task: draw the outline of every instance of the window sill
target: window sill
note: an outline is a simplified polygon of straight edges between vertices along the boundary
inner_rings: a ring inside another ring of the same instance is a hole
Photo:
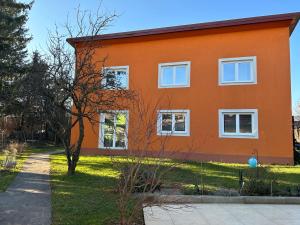
[[[257,134],[245,135],[233,135],[221,134],[220,133],[219,138],[229,138],[244,139],[258,139],[258,135]]]
[[[159,136],[190,136],[190,133],[171,133],[165,132],[167,133],[163,132],[160,132],[156,134]]]
[[[106,147],[100,146],[99,149],[102,150],[127,150],[127,146],[126,148],[116,147]]]
[[[258,83],[254,81],[252,82],[233,82],[223,83],[219,83],[219,86],[223,86],[238,85],[255,85]]]
[[[169,85],[171,86],[158,86],[159,89],[163,89],[166,88],[166,89],[171,88],[188,88],[191,86],[189,85],[175,85],[177,86],[173,85]]]

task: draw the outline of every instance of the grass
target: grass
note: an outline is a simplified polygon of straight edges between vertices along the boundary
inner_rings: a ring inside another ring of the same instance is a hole
[[[243,164],[221,163],[213,162],[207,163],[203,163],[202,168],[200,163],[196,162],[187,162],[179,165],[177,168],[167,175],[167,179],[173,182],[177,182],[182,185],[185,193],[188,194],[193,194],[194,188],[195,183],[200,180],[200,174],[202,174],[202,179],[206,190],[215,191],[221,188],[228,189],[232,189],[239,190],[239,170],[249,170],[247,165]],[[292,186],[300,185],[300,166],[282,166],[274,165],[266,167],[268,172],[274,174],[277,179],[278,187],[281,189],[285,189]]]
[[[66,176],[67,167],[65,156],[61,155],[51,155],[51,185],[52,189],[53,225],[66,224],[78,225],[107,224],[112,220],[118,218],[118,213],[116,207],[117,195],[115,188],[119,174],[113,169],[110,157],[100,156],[82,156],[76,170],[77,174],[73,176]],[[193,188],[196,178],[203,174],[203,180],[207,188],[214,190],[221,188],[229,188],[238,189],[238,171],[243,168],[245,169],[247,165],[238,164],[216,163],[205,163],[201,164],[197,162],[181,162],[165,177],[164,184],[168,186],[178,185],[189,191]],[[273,172],[277,175],[279,184],[283,187],[300,184],[300,166],[269,166],[269,171]],[[163,166],[168,166],[168,163],[174,162],[170,160]]]
[[[111,167],[111,162],[109,157],[92,157],[82,156],[76,170],[78,172],[73,176],[67,176],[66,174],[67,168],[65,156],[61,155],[51,155],[51,177],[52,199],[52,205],[53,213],[52,224],[55,225],[62,224],[66,225],[70,224],[74,225],[107,224],[107,219],[114,219],[117,217],[116,208],[116,203],[117,197],[114,188],[118,174]]]
[[[19,173],[22,168],[24,163],[30,154],[35,153],[37,153],[49,150],[49,146],[37,147],[32,147],[28,146],[22,154],[18,154],[16,158],[17,162],[17,164],[15,168],[10,171],[1,171],[3,168],[3,163],[2,163],[5,158],[5,157],[4,153],[0,151],[0,192],[2,192],[6,190],[10,184],[14,179],[18,173]],[[50,147],[50,150],[53,150],[56,148],[54,147]]]

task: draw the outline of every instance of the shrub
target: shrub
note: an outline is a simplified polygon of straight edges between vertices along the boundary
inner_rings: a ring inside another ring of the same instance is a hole
[[[3,151],[5,156],[3,161],[3,165],[2,165],[5,170],[10,170],[16,167],[17,162],[16,161],[16,157],[17,151],[14,149],[7,149]]]
[[[241,191],[242,196],[243,195],[273,195],[277,191],[275,187],[277,186],[277,178],[275,174],[270,172],[267,168],[262,167],[258,167],[260,168],[249,169],[245,171],[244,172],[245,181],[244,179],[244,185]]]
[[[122,187],[127,186],[128,190],[131,189],[131,192],[135,193],[136,192],[142,193],[145,192],[154,192],[157,190],[161,191],[160,190],[162,183],[157,177],[159,177],[158,172],[153,166],[147,166],[143,165],[138,167],[130,166],[125,166],[122,170],[122,172],[120,176],[120,186]]]
[[[24,149],[25,151],[26,144],[24,143],[20,143],[14,142],[10,144],[9,143],[8,150],[12,152],[13,151],[15,151],[19,154],[23,153]]]
[[[26,146],[24,143],[18,143],[14,142],[10,144],[9,144],[5,150],[3,151],[4,153],[4,159],[2,165],[5,170],[11,170],[15,168],[17,164],[16,158],[17,154],[21,154],[24,150]]]

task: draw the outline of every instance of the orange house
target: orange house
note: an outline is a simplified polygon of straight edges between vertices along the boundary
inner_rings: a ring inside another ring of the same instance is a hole
[[[293,164],[291,96],[290,61],[289,39],[300,17],[300,13],[284,14],[187,25],[102,35],[95,37],[93,41],[102,43],[94,56],[98,58],[107,56],[107,69],[114,73],[115,77],[119,77],[124,88],[139,90],[148,102],[168,96],[171,103],[163,100],[157,111],[157,138],[167,136],[171,146],[176,146],[176,153],[172,156],[183,159],[220,161],[229,162],[246,162],[251,155],[257,154],[261,163]],[[126,137],[125,132],[132,133],[132,124],[139,122],[127,108],[120,111],[115,114],[100,113],[101,124],[93,129],[97,132],[91,132],[90,125],[86,124],[86,132],[82,149],[83,154],[122,154],[130,148],[131,143],[130,136]],[[86,37],[67,39],[74,48],[79,44],[87,40]],[[120,127],[117,132],[106,128],[108,122]],[[188,146],[192,143],[196,143],[193,150],[188,150]],[[77,130],[72,130],[72,139],[76,136]],[[173,152],[171,147],[165,151]],[[150,148],[155,151],[156,146]]]

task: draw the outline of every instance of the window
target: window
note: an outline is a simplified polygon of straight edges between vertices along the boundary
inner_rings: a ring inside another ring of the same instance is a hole
[[[219,84],[221,85],[248,84],[256,84],[256,57],[243,57],[239,58],[233,58],[219,59]]]
[[[128,112],[126,111],[113,111],[115,112],[105,113],[101,113],[100,116],[101,121],[100,138],[100,142],[99,144],[100,148],[122,149],[127,149],[127,142],[128,120]]]
[[[104,76],[103,74],[102,84],[104,88],[109,89],[128,89],[129,87],[129,78],[128,80],[129,74],[129,66],[118,66],[114,67],[105,67],[103,70]]]
[[[256,109],[229,110],[221,109],[223,110],[219,110],[219,136],[221,137],[244,138],[258,138],[258,114]]]
[[[157,134],[160,135],[165,135],[184,136],[189,136],[189,131],[190,111],[188,110],[159,110],[158,113]]]
[[[167,63],[159,64],[159,68],[158,87],[160,88],[164,88],[185,87],[189,87],[190,85],[190,62],[177,62],[175,63]]]

